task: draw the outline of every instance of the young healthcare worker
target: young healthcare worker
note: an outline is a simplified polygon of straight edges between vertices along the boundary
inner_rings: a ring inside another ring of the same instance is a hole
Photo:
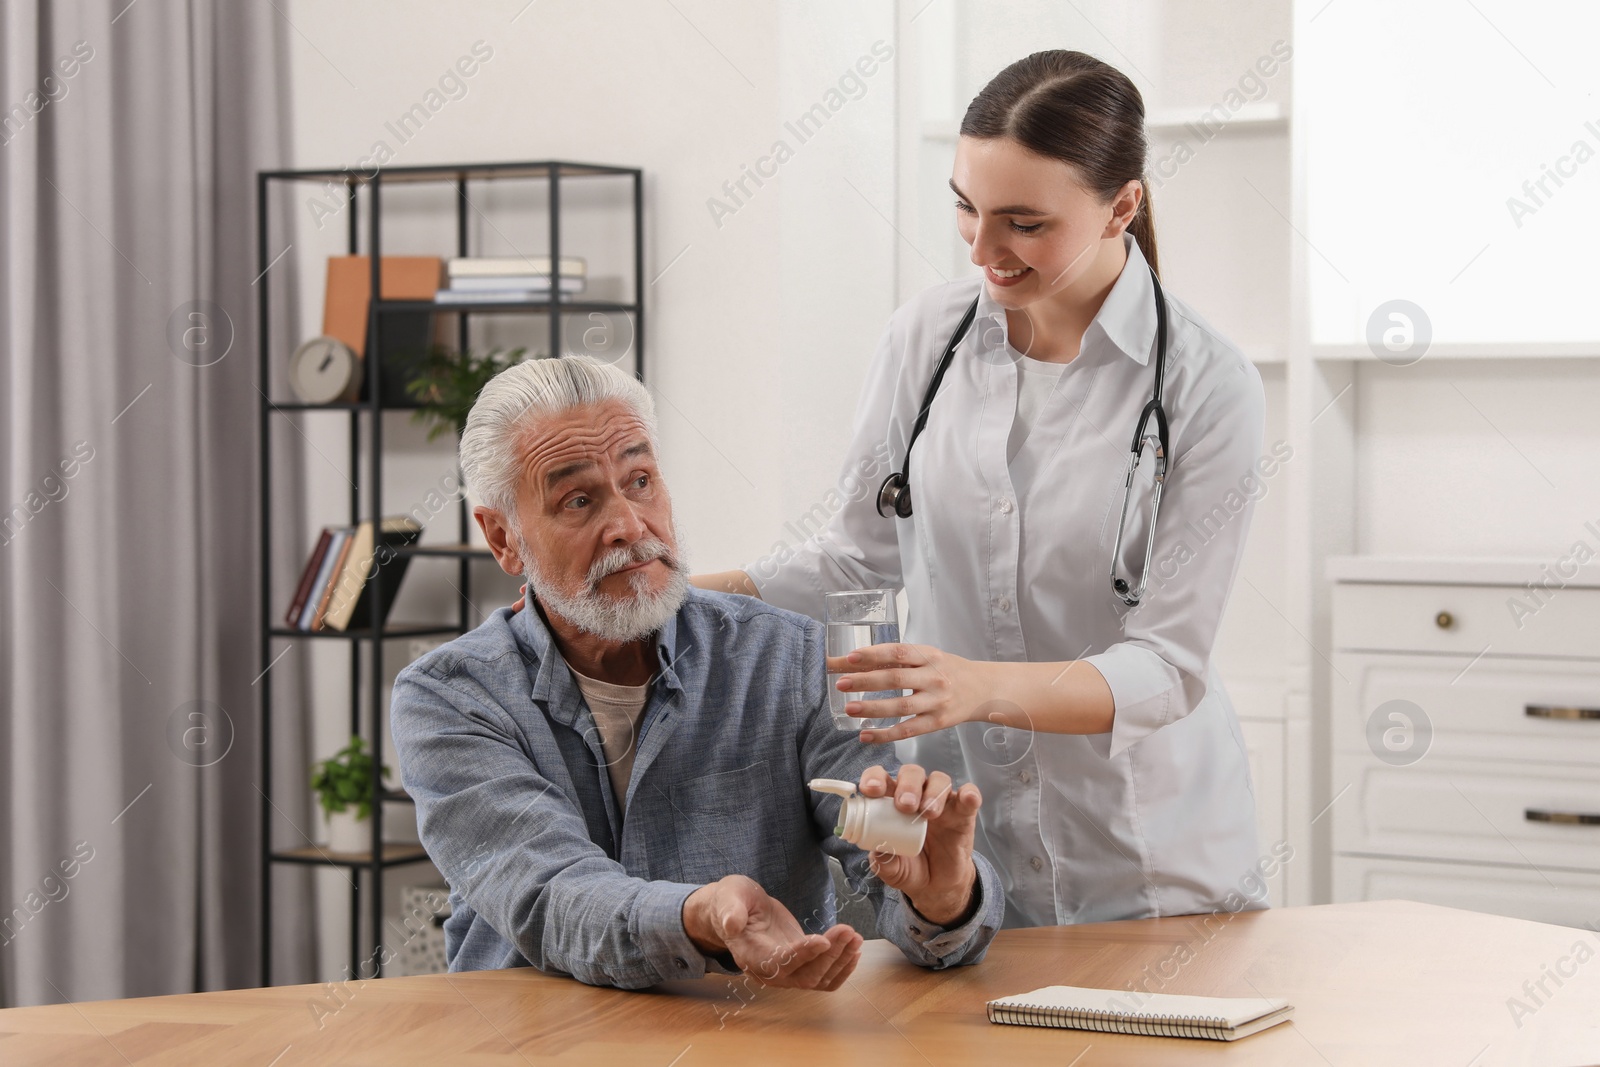
[[[1009,925],[1049,925],[1209,911],[1261,903],[1254,801],[1241,727],[1210,658],[1271,457],[1261,456],[1265,397],[1256,368],[1182,301],[1161,293],[1146,171],[1143,99],[1115,68],[1077,51],[1036,52],[1004,69],[973,100],[962,121],[951,182],[957,226],[982,274],[931,287],[894,313],[868,369],[840,482],[858,488],[817,537],[744,568],[696,579],[820,618],[824,591],[903,587],[908,607],[903,645],[875,645],[829,663],[851,693],[909,689],[909,695],[850,705],[864,716],[906,715],[895,727],[863,732],[863,740],[899,740],[902,758],[977,784],[984,797],[977,845],[1003,875]],[[1144,448],[1124,516],[1125,489],[1136,426]],[[946,370],[935,380],[947,343],[959,334]],[[898,787],[919,795],[921,780]]]

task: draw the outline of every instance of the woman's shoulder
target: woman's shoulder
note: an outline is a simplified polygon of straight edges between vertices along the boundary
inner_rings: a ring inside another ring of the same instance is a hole
[[[889,328],[893,340],[902,345],[914,345],[920,349],[927,346],[921,343],[932,337],[938,338],[940,350],[980,291],[983,279],[980,274],[928,286],[914,295],[899,306],[891,318]],[[929,359],[937,359],[937,351]]]
[[[1258,368],[1234,342],[1179,298],[1166,292],[1170,321],[1168,368],[1168,389],[1173,396],[1187,394],[1195,404],[1256,408],[1264,407],[1264,388]]]

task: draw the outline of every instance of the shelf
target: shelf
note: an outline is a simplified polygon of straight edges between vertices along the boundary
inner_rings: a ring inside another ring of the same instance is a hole
[[[559,161],[535,161],[456,165],[384,166],[381,170],[382,184],[442,181],[548,178],[554,167],[563,178],[580,177],[634,176],[641,173],[640,169],[601,164],[593,164]],[[343,168],[261,171],[261,177],[271,180],[334,182],[361,185],[368,183],[373,176]]]
[[[1230,113],[1219,103],[1208,108],[1197,106],[1161,109],[1147,113],[1145,126],[1150,132],[1159,134],[1192,132],[1207,135],[1205,139],[1231,130],[1259,132],[1283,132],[1288,130],[1288,111],[1281,104],[1263,101],[1245,103],[1237,111]],[[921,133],[922,139],[928,141],[955,142],[959,137],[959,119],[924,120]]]
[[[486,548],[460,543],[439,543],[435,544],[402,546],[397,549],[397,556],[466,558],[494,560],[493,552]]]
[[[1541,580],[1541,570],[1550,566],[1550,558],[1482,557],[1420,557],[1357,555],[1326,557],[1323,571],[1330,582],[1423,585],[1439,584],[1457,586],[1507,586],[1520,590]],[[1574,577],[1563,580],[1559,588],[1600,588],[1600,562],[1574,567]]]
[[[1600,357],[1600,342],[1492,342],[1488,343],[1432,343],[1418,362],[1449,360],[1508,360],[1551,359],[1584,359]],[[1312,344],[1311,357],[1318,361],[1341,362],[1347,361],[1376,363],[1383,362],[1366,344]]]
[[[272,862],[312,865],[330,864],[335,866],[364,867],[372,865],[370,852],[333,852],[317,846],[303,848],[275,851],[271,855]],[[384,867],[428,861],[427,853],[421,845],[401,843],[384,843],[380,865]]]
[[[463,632],[458,625],[444,624],[401,623],[386,626],[378,636],[386,639],[459,634]],[[329,630],[307,631],[276,626],[269,629],[270,636],[290,638],[337,639],[363,639],[372,637],[371,628],[354,628],[345,631]]]
[[[366,401],[321,403],[299,402],[280,402],[264,401],[263,406],[266,410],[284,413],[311,411],[329,411],[350,412],[369,411],[372,405]],[[421,408],[420,404],[408,403],[406,404],[379,404],[380,410],[389,411],[413,411]]]
[[[1232,129],[1270,132],[1288,130],[1288,111],[1283,105],[1269,101],[1245,102],[1237,111],[1229,113],[1223,105],[1217,104],[1207,107],[1194,106],[1157,109],[1148,113],[1145,125],[1148,130],[1159,133],[1174,133],[1191,132],[1213,136]]]
[[[638,304],[606,301],[583,301],[559,300],[553,305],[549,300],[497,302],[479,302],[462,304],[444,303],[428,300],[382,300],[377,302],[378,312],[422,312],[455,313],[459,312],[528,313],[548,313],[553,307],[563,312],[609,312],[637,314]]]
[[[397,456],[384,410],[414,413],[422,406],[402,388],[373,389],[374,380],[395,385],[412,373],[408,361],[383,359],[381,381],[369,375],[358,400],[308,404],[285,385],[274,389],[274,371],[291,348],[278,335],[272,315],[273,264],[289,250],[269,240],[275,217],[292,203],[280,194],[305,187],[340,204],[344,254],[374,256],[396,252],[386,235],[383,188],[403,184],[435,201],[440,222],[453,215],[454,241],[439,247],[441,256],[484,255],[473,233],[474,202],[482,183],[503,179],[532,181],[515,187],[533,201],[544,201],[545,252],[556,258],[576,251],[563,232],[571,180],[610,179],[580,187],[614,204],[615,238],[630,248],[614,287],[592,280],[581,292],[485,293],[494,303],[439,303],[433,285],[422,288],[423,299],[383,299],[377,286],[366,306],[379,323],[393,324],[408,316],[443,324],[459,348],[468,345],[471,324],[495,320],[534,338],[545,330],[576,336],[596,314],[626,317],[633,326],[629,352],[636,378],[645,379],[644,171],[636,167],[544,159],[513,162],[462,162],[360,169],[336,167],[258,171],[255,189],[256,277],[259,333],[254,347],[258,440],[258,575],[265,603],[282,582],[274,563],[281,548],[272,523],[276,495],[305,489],[298,465],[280,469],[271,441],[287,424],[337,428],[349,441],[349,521],[384,515],[384,490],[395,486],[387,466],[411,455]],[[274,876],[285,864],[370,872],[429,861],[420,843],[392,843],[384,829],[390,816],[410,823],[410,814],[392,806],[415,803],[397,784],[374,786],[372,818],[353,853],[315,847],[273,849],[278,832],[275,787],[294,777],[296,794],[304,796],[304,763],[274,771],[276,701],[303,695],[294,686],[278,697],[271,668],[301,637],[342,642],[322,649],[349,653],[351,690],[339,711],[341,737],[347,710],[350,731],[379,751],[391,735],[390,709],[395,654],[407,651],[385,642],[412,639],[432,647],[472,629],[474,582],[488,576],[468,562],[494,558],[484,546],[456,543],[404,547],[404,557],[454,562],[456,567],[424,567],[422,576],[455,588],[458,610],[415,611],[433,621],[393,621],[384,626],[306,632],[285,624],[281,608],[264,603],[258,648],[259,841],[259,985],[271,985],[275,941]],[[386,878],[349,878],[349,971],[359,971],[385,939]],[[338,412],[343,420],[280,419],[311,411]],[[366,851],[374,836],[385,843],[375,856]],[[452,524],[444,537],[470,537]],[[459,503],[452,497],[445,514],[454,516]],[[369,346],[368,364],[380,353]]]
[[[263,400],[263,408],[268,411],[285,412],[313,411],[317,410],[336,411],[353,411],[365,409],[370,405],[362,402],[340,402],[318,403],[293,401],[289,402],[275,402],[268,400]]]

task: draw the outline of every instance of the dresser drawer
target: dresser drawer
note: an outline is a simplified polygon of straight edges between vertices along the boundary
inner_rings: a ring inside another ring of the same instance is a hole
[[[1404,899],[1552,924],[1593,928],[1600,920],[1600,876],[1552,871],[1543,875],[1535,871],[1466,864],[1423,862],[1335,855],[1333,867],[1333,898],[1336,903],[1389,899]]]
[[[1600,661],[1600,588],[1569,588],[1542,592],[1543,606],[1538,606],[1525,589],[1507,586],[1462,586],[1422,584],[1338,583],[1333,588],[1333,642],[1336,649],[1464,654],[1473,657],[1488,649],[1491,654],[1589,658]]]
[[[1341,652],[1333,656],[1333,746],[1339,752],[1373,755],[1389,726],[1418,727],[1392,715],[1416,717],[1409,707],[1383,709],[1390,701],[1405,701],[1426,715],[1431,736],[1422,755],[1425,759],[1534,761],[1592,765],[1600,778],[1600,663],[1508,657],[1439,656]]]
[[[1341,754],[1335,759],[1335,792],[1348,788],[1332,807],[1335,851],[1520,866],[1541,870],[1561,868],[1600,872],[1600,776],[1580,767],[1564,773],[1539,765],[1462,763],[1428,758],[1409,766],[1390,766],[1368,756]]]

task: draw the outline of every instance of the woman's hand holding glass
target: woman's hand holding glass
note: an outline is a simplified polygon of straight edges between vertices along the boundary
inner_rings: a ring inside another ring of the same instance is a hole
[[[1107,681],[1091,661],[999,662],[970,660],[927,644],[882,643],[826,660],[826,671],[840,675],[835,684],[842,693],[867,694],[889,690],[911,690],[909,695],[845,702],[844,713],[854,718],[875,719],[906,716],[900,724],[880,729],[862,729],[861,738],[866,743],[890,742],[929,733],[970,721],[1043,733],[1098,734],[1113,730],[1116,702]]]
[[[826,661],[827,671],[844,675],[834,683],[841,692],[868,693],[890,690],[911,690],[910,695],[847,702],[844,711],[852,717],[876,719],[905,716],[901,723],[881,729],[863,729],[861,739],[869,744],[893,741],[932,732],[979,718],[1003,725],[1018,725],[995,717],[998,713],[994,701],[994,664],[964,658],[928,645],[889,643],[868,646]]]

